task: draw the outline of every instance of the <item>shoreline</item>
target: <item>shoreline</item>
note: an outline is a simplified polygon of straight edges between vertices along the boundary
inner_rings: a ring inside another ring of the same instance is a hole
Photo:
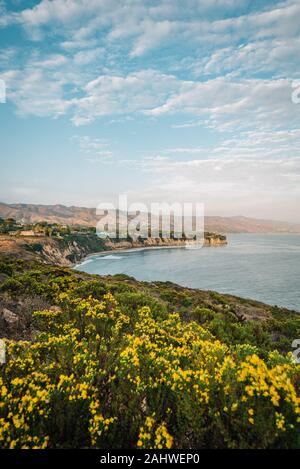
[[[266,304],[273,308],[283,308],[294,312],[300,315],[300,307],[298,302],[292,298],[290,302],[281,302],[278,298],[271,296],[267,298],[253,292],[242,293],[233,289],[226,288],[220,290],[215,284],[207,286],[201,285],[192,285],[182,281],[182,279],[176,279],[164,278],[159,280],[151,278],[141,278],[134,273],[128,273],[128,275],[134,278],[138,281],[151,283],[157,281],[164,283],[171,282],[181,287],[193,290],[210,291],[215,291],[217,294],[240,298],[245,301],[253,301]],[[115,255],[116,259],[115,262],[122,262],[121,257],[117,257],[119,251],[120,254],[141,251],[148,251],[152,249],[158,250],[161,249],[171,249],[186,248],[186,246],[149,246],[145,247],[124,248],[116,249],[111,249],[104,251],[89,254],[70,268],[80,272],[91,273],[101,276],[117,275],[117,268],[115,273],[105,273],[97,271],[90,272],[89,269],[90,265],[85,267],[85,262],[89,263],[95,261],[97,264],[97,258],[102,265],[101,258],[105,258],[105,256]],[[133,263],[140,262],[142,258],[134,260],[128,256],[124,256],[124,261]],[[109,263],[114,263],[113,258]],[[156,258],[161,259],[160,254]],[[121,273],[126,273],[123,269]]]
[[[153,246],[144,246],[136,247],[118,248],[100,251],[98,252],[90,253],[83,257],[80,261],[75,264],[71,264],[70,267],[73,269],[80,265],[91,257],[98,256],[102,257],[103,256],[118,252],[129,252],[142,251],[151,250],[174,249],[186,249],[191,250],[195,249],[196,250],[208,247],[215,247],[217,248],[222,247],[226,247],[228,243],[224,244],[208,245],[202,244],[199,248],[195,246],[195,247],[187,245],[183,245]]]
[[[107,250],[91,253],[85,256],[81,259],[79,263],[73,264],[71,264],[71,268],[74,268],[90,258],[95,256],[99,256],[101,257],[107,255],[105,254],[110,254],[118,252],[131,252],[149,250],[171,249],[187,249],[187,247],[185,246],[150,246],[144,247],[140,246],[142,247],[123,248],[119,248]],[[198,249],[201,249],[206,246],[202,246],[202,247]]]

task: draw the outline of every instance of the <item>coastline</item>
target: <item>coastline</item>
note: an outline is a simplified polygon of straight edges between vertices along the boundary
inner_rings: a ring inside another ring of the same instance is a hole
[[[202,244],[199,248],[195,247],[191,247],[184,245],[180,245],[154,246],[135,246],[123,248],[118,248],[106,250],[90,253],[83,257],[80,261],[70,265],[71,268],[74,269],[90,258],[97,256],[101,257],[118,252],[124,253],[127,252],[143,251],[152,250],[175,249],[186,249],[191,250],[195,249],[195,250],[204,248],[209,247],[223,247],[227,246],[227,242],[223,244],[209,245]]]
[[[183,248],[212,247],[223,245],[227,245],[227,240],[225,236],[212,233],[207,236],[202,244],[195,240],[188,240],[168,238],[148,238],[144,240],[129,241],[128,239],[122,240],[100,239],[96,234],[88,233],[72,233],[64,236],[48,236],[42,235],[15,236],[8,234],[2,234],[0,237],[0,252],[30,259],[39,258],[45,263],[65,266],[74,267],[84,261],[88,256],[103,255],[118,251],[129,251],[137,249],[170,248],[175,248],[179,247]]]
[[[183,246],[162,246],[144,247],[140,246],[142,247],[123,248],[119,248],[90,253],[83,257],[80,261],[75,264],[71,264],[71,268],[75,268],[76,266],[80,265],[87,260],[92,257],[97,256],[103,257],[103,256],[111,254],[118,252],[124,253],[125,252],[131,252],[147,250],[169,249],[183,249],[187,247]]]
[[[158,279],[163,282],[169,281],[187,288],[217,291],[220,294],[231,294],[245,299],[259,301],[275,307],[287,308],[300,313],[300,301],[299,294],[293,292],[294,275],[284,271],[284,283],[281,295],[276,288],[282,271],[280,265],[284,262],[291,266],[290,270],[296,274],[299,269],[293,261],[294,255],[299,256],[300,246],[300,240],[298,236],[291,238],[284,236],[277,242],[278,237],[258,236],[255,243],[250,242],[249,236],[238,236],[228,239],[228,249],[217,251],[206,250],[194,252],[190,250],[182,251],[153,251],[151,256],[150,247],[145,247],[117,249],[108,249],[104,251],[89,254],[71,266],[74,270],[103,275],[113,275],[119,273],[124,273],[146,282]],[[152,246],[151,249],[173,249],[186,246]],[[261,285],[264,279],[263,275],[268,275],[272,280]],[[269,267],[274,264],[274,268]]]

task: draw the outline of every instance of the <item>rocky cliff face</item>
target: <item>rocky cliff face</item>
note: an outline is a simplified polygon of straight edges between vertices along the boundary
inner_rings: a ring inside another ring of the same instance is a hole
[[[70,235],[63,238],[39,237],[34,237],[22,238],[6,236],[0,236],[0,252],[28,257],[29,258],[38,258],[47,263],[65,266],[69,266],[81,260],[88,255],[93,253],[114,250],[119,250],[137,248],[164,247],[185,247],[186,241],[179,239],[163,238],[149,238],[139,241],[133,241],[121,240],[117,241],[109,239],[103,240],[94,235]],[[210,234],[205,237],[204,247],[227,245],[226,237],[215,234]],[[196,241],[189,241],[188,244],[192,247],[196,245]]]
[[[44,243],[42,249],[39,253],[43,260],[44,260],[48,263],[60,265],[64,265],[68,266],[73,264],[73,263],[82,259],[90,253],[89,249],[85,246],[79,245],[75,240],[69,243],[67,242],[63,243],[59,242],[59,243],[52,242]]]
[[[106,248],[110,250],[137,248],[162,247],[183,247],[187,245],[192,247],[197,245],[197,241],[186,241],[181,239],[161,238],[148,238],[143,241],[129,241],[123,240],[118,242],[111,240],[107,240],[105,243]],[[227,245],[227,239],[220,235],[215,235],[211,237],[205,238],[204,243],[205,247]]]
[[[63,239],[47,237],[31,237],[25,238],[13,237],[0,235],[0,253],[11,255],[18,258],[27,259],[39,259],[46,263],[64,266],[69,266],[79,261],[92,252],[99,252],[105,249],[104,243],[95,236],[69,236]]]

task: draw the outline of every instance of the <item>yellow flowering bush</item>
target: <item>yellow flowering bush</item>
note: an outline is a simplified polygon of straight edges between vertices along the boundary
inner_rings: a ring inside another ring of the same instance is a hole
[[[71,447],[122,448],[238,448],[299,447],[300,411],[299,384],[300,380],[299,367],[290,358],[271,351],[262,359],[254,345],[230,345],[216,339],[205,327],[194,321],[183,322],[179,313],[167,312],[157,304],[132,307],[139,299],[134,292],[124,303],[101,286],[84,284],[68,278],[49,281],[46,293],[55,303],[55,308],[33,313],[35,332],[31,341],[19,341],[7,340],[7,363],[0,367],[0,448],[67,448]]]
[[[148,416],[145,421],[145,424],[140,428],[139,435],[139,439],[137,443],[138,448],[164,449],[168,449],[172,448],[173,442],[173,438],[168,432],[165,423],[155,426],[155,421],[153,417]]]

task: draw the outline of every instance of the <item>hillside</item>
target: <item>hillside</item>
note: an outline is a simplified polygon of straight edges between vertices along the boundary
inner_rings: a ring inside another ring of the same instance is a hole
[[[138,282],[124,275],[101,277],[31,260],[0,255],[0,337],[5,339],[7,361],[0,369],[0,448],[176,448],[299,448],[299,366],[292,361],[288,354],[293,339],[299,336],[299,317],[296,313],[227,295],[188,289],[166,282]]]
[[[57,223],[71,225],[95,226],[96,222],[98,221],[96,217],[96,210],[92,208],[67,207],[63,205],[45,205],[23,204],[11,204],[11,205],[0,203],[0,217],[5,218],[11,217],[18,221],[26,223],[34,223],[42,221],[46,221],[49,223]]]
[[[68,235],[63,238],[35,237],[34,236],[25,238],[0,235],[0,253],[10,254],[16,257],[29,258],[27,259],[37,258],[45,262],[65,266],[69,266],[80,261],[90,254],[105,251],[157,247],[185,247],[185,241],[179,240],[152,238],[141,241],[127,241],[101,240],[96,235],[90,234],[82,235]],[[219,246],[227,245],[227,240],[220,239],[216,234],[215,237],[205,240],[204,247]]]
[[[68,266],[78,262],[90,254],[106,251],[130,249],[134,248],[177,247],[184,247],[186,242],[182,239],[160,238],[153,238],[139,239],[135,241],[131,239],[100,239],[94,232],[88,231],[83,233],[72,231],[70,226],[68,226],[69,233],[58,233],[57,235],[45,236],[44,234],[27,231],[31,236],[22,236],[23,231],[15,231],[10,235],[0,233],[0,253],[6,254],[17,258],[36,259],[47,263]],[[213,233],[205,233],[204,240],[204,247],[210,247],[223,246],[227,244],[227,240],[225,236]],[[190,245],[196,241],[189,241]]]
[[[23,204],[8,204],[0,203],[0,217],[5,218],[11,217],[24,223],[34,223],[44,221],[51,223],[57,223],[70,225],[95,226],[99,220],[96,214],[96,209],[80,207],[67,207],[63,205],[45,205]],[[300,233],[300,225],[291,223],[277,221],[256,219],[239,216],[233,217],[215,217],[207,216],[205,219],[205,230],[208,231],[224,233]]]

